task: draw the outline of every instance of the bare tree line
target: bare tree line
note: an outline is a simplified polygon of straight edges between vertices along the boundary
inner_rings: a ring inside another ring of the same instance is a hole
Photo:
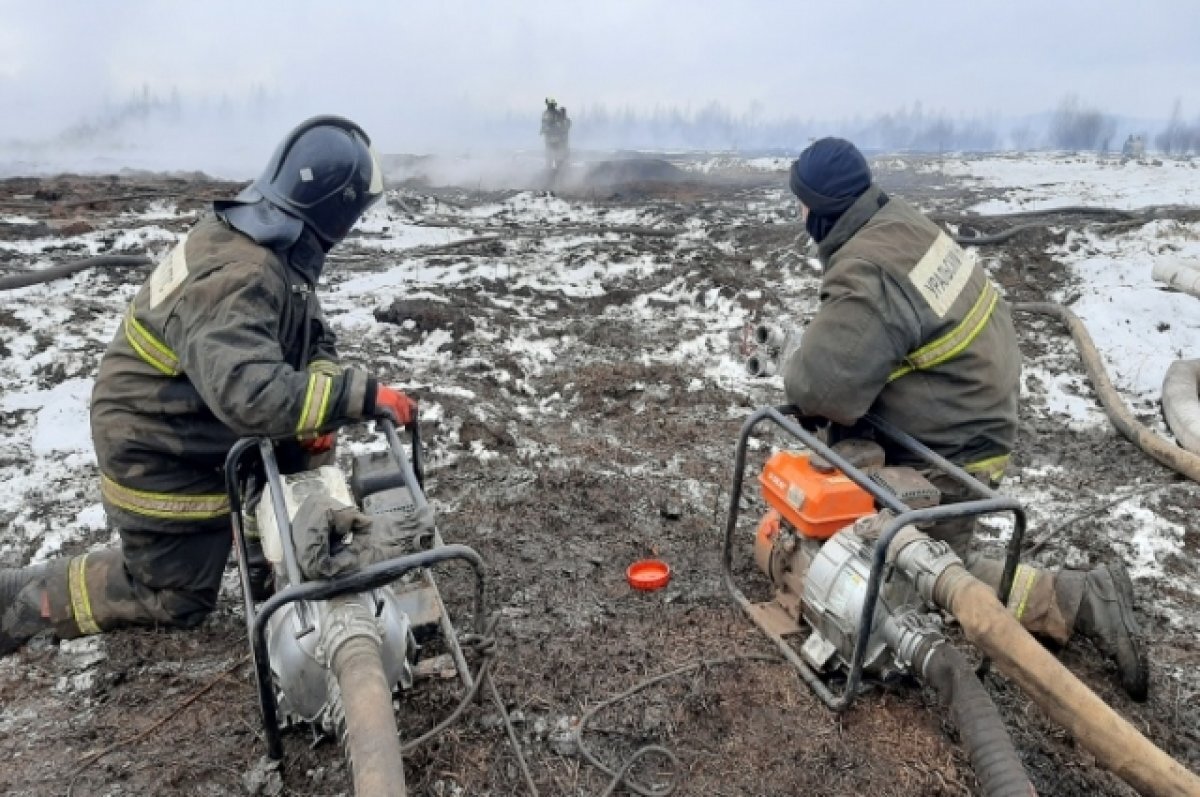
[[[1141,136],[1147,146],[1169,155],[1200,153],[1200,117],[1189,123],[1184,117],[1182,100],[1176,100],[1167,124],[1152,137],[1144,130],[1119,129],[1118,117],[1084,103],[1076,94],[1064,95],[1054,111],[1013,124],[995,114],[957,115],[925,109],[921,103],[877,114],[830,121],[776,114],[758,102],[741,113],[715,102],[697,108],[662,106],[649,109],[588,104],[570,111],[574,123],[572,144],[577,148],[687,150],[794,151],[813,138],[833,133],[850,139],[867,150],[919,152],[1033,150],[1111,151],[1127,136]],[[285,102],[262,87],[236,98],[182,98],[176,89],[161,95],[146,88],[120,102],[108,102],[101,110],[63,130],[58,139],[61,144],[81,146],[152,124],[208,125],[286,115]],[[447,129],[446,142],[453,146],[487,135],[489,147],[525,149],[535,142],[540,107],[536,99],[529,108],[483,119],[468,109],[458,109],[459,114],[430,121]]]
[[[1161,151],[1168,154],[1177,154],[1200,153],[1200,115],[1190,124],[1183,120],[1182,101],[1177,99],[1174,105],[1171,116],[1165,129],[1155,137],[1155,145]]]

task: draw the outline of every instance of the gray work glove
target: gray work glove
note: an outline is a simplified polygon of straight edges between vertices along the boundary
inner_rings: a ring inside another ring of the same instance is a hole
[[[324,494],[314,494],[306,498],[299,508],[292,522],[292,535],[297,557],[303,575],[309,579],[326,579],[352,571],[359,567],[357,555],[352,546],[358,537],[369,533],[372,520],[355,507],[345,505]]]
[[[369,516],[352,506],[346,506],[323,494],[315,494],[306,498],[299,508],[293,521],[293,538],[301,570],[305,577],[311,579],[326,579],[353,571],[372,564],[418,550],[416,540],[432,531],[434,526],[432,509],[427,505],[420,511],[405,514],[397,513]]]
[[[371,516],[371,530],[366,534],[356,534],[350,546],[355,553],[360,567],[413,552],[421,548],[417,541],[434,531],[433,509],[427,504],[422,509],[409,513],[390,513]]]

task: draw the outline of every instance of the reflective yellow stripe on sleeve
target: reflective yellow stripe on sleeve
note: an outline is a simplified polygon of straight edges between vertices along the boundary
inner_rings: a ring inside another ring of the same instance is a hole
[[[124,329],[126,338],[130,345],[145,362],[167,376],[176,376],[181,373],[179,361],[175,353],[148,330],[136,318],[131,307],[124,320]]]
[[[101,492],[103,497],[117,507],[138,515],[163,519],[186,520],[206,520],[220,517],[229,513],[230,508],[227,494],[177,494],[153,492],[138,490],[121,485],[106,475],[101,474]]]
[[[73,558],[68,565],[68,586],[71,605],[75,623],[83,634],[90,635],[101,633],[101,629],[95,620],[92,610],[86,582],[86,562],[88,554]]]
[[[317,373],[332,377],[340,375],[343,371],[342,367],[332,361],[319,359],[311,361],[307,366],[307,370],[312,373]]]
[[[310,372],[306,392],[299,419],[296,428],[296,434],[300,435],[314,431],[320,428],[326,421],[334,380],[325,374]]]
[[[889,383],[914,371],[929,369],[957,357],[969,346],[986,326],[999,300],[999,294],[990,281],[985,283],[984,288],[963,320],[948,333],[910,353],[904,360],[904,364],[894,370],[888,377]]]

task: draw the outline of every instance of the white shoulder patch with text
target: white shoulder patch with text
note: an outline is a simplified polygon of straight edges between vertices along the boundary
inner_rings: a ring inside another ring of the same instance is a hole
[[[159,263],[152,274],[150,280],[150,307],[156,307],[179,287],[187,277],[188,269],[186,261],[185,250],[187,240],[186,235],[171,251],[167,257]]]
[[[909,278],[939,318],[944,318],[968,282],[974,266],[974,258],[961,248],[945,233],[941,233],[911,272]]]

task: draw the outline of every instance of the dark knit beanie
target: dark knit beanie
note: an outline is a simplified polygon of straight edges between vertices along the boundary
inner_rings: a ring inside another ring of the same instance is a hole
[[[803,151],[791,167],[790,186],[792,191],[810,211],[806,227],[815,240],[819,242],[826,236],[840,217],[871,186],[872,178],[869,166],[860,151],[850,142],[843,139],[830,137],[818,140]]]

